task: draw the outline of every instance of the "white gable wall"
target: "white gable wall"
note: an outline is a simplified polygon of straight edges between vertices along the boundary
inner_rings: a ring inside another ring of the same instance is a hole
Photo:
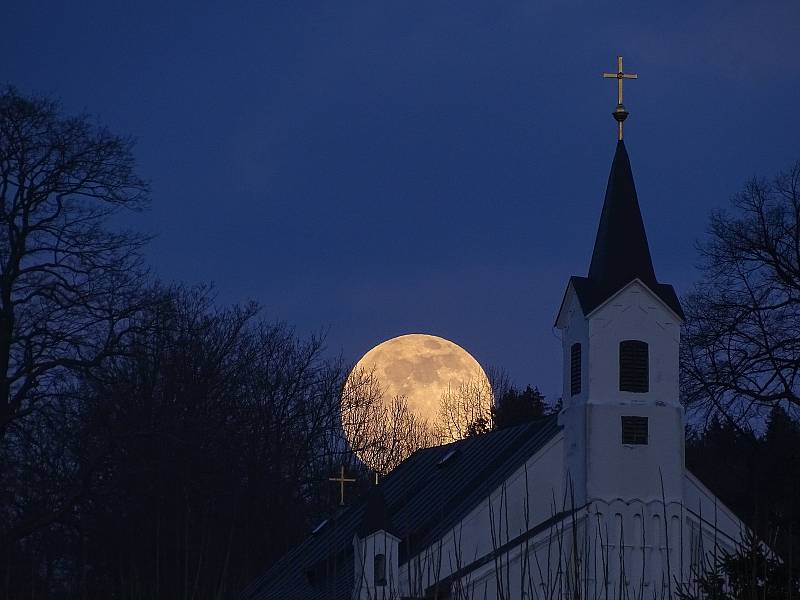
[[[589,354],[588,375],[589,402],[597,404],[618,404],[623,401],[634,403],[645,401],[652,403],[662,402],[671,406],[680,406],[678,383],[680,328],[680,319],[651,291],[636,279],[591,313],[588,317]],[[646,394],[619,391],[618,346],[622,340],[641,340],[648,343],[650,356],[650,391]]]
[[[481,558],[490,555],[493,551],[528,531],[564,508],[564,461],[563,434],[559,433],[540,450],[532,456],[500,486],[470,512],[454,527],[442,536],[441,542],[426,549],[400,567],[400,595],[420,596],[429,586]]]

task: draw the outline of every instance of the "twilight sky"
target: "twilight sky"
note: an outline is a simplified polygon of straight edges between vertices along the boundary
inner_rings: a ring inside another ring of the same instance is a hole
[[[560,343],[551,325],[569,275],[586,273],[615,142],[615,84],[600,77],[601,70],[613,70],[617,52],[641,79],[626,84],[626,138],[658,277],[686,294],[697,275],[695,241],[702,238],[710,209],[722,206],[750,175],[772,175],[800,158],[800,2],[727,2],[611,3],[570,1],[427,1],[108,2],[12,0],[3,4],[0,81],[60,98],[68,111],[88,111],[116,132],[135,135],[141,174],[153,183],[152,209],[129,219],[132,226],[158,235],[148,251],[156,273],[166,280],[215,283],[220,301],[259,300],[267,317],[287,320],[302,334],[328,327],[328,350],[353,362],[378,342],[404,333],[425,332],[452,339],[485,365],[504,366],[518,384],[537,384],[551,399],[560,395]]]

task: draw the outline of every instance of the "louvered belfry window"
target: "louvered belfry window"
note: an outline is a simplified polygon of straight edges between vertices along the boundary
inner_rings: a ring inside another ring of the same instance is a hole
[[[623,391],[643,393],[649,391],[649,360],[648,343],[637,340],[627,340],[620,343],[619,352],[619,390]]]
[[[648,425],[648,418],[637,416],[621,416],[622,426],[622,443],[628,445],[647,445],[649,436]]]
[[[571,345],[570,368],[570,388],[572,396],[579,394],[581,391],[581,357],[582,351],[580,343],[575,343]]]

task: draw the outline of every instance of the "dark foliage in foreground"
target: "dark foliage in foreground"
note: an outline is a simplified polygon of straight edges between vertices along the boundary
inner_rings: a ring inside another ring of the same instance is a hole
[[[690,589],[678,590],[678,600],[786,600],[800,595],[800,567],[790,561],[783,560],[769,550],[767,546],[756,535],[748,535],[734,553],[710,552],[705,561],[694,570],[695,580]]]
[[[137,316],[137,331],[116,355],[52,401],[53,418],[36,423],[40,440],[19,440],[16,452],[36,454],[36,467],[44,474],[64,463],[85,474],[73,503],[51,526],[38,530],[7,549],[3,576],[5,597],[172,598],[228,598],[300,538],[329,503],[329,489],[317,482],[325,481],[337,453],[332,435],[336,430],[341,369],[322,361],[320,340],[301,341],[285,326],[257,321],[254,306],[216,310],[204,291],[162,290],[152,308]]]

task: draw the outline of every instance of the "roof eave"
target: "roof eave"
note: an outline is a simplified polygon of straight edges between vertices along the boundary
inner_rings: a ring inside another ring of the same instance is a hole
[[[566,327],[566,322],[564,318],[562,318],[564,315],[565,309],[568,305],[568,300],[572,297],[574,297],[583,314],[586,315],[585,311],[573,282],[574,277],[571,277],[567,285],[554,322],[554,328],[563,329]]]

